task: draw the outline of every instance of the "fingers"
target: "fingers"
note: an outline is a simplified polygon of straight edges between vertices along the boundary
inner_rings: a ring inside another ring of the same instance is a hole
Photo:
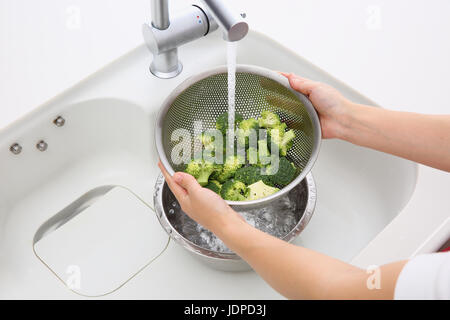
[[[292,74],[284,73],[280,73],[287,78],[288,78],[290,84],[293,89],[302,93],[308,96],[312,93],[313,89],[319,84],[316,82],[302,77]]]
[[[162,172],[169,187],[177,199],[180,203],[184,201],[187,195],[187,192],[181,186],[177,184],[164,167],[160,161],[158,165]]]
[[[177,184],[181,186],[183,188],[189,193],[193,192],[202,188],[195,178],[188,174],[179,172],[175,174],[173,178]]]

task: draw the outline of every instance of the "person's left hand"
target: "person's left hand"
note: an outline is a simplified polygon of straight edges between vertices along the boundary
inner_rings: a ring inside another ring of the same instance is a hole
[[[231,208],[219,195],[208,189],[201,187],[194,177],[188,174],[179,172],[171,176],[160,162],[158,165],[162,172],[169,187],[177,199],[183,211],[191,218],[198,223],[212,232],[225,221],[225,218],[231,215],[238,215]]]

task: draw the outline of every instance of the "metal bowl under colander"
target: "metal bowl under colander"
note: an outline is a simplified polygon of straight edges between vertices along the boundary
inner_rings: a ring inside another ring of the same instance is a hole
[[[260,67],[245,65],[238,65],[236,72],[236,112],[240,114],[246,119],[259,117],[262,110],[269,110],[278,114],[281,120],[286,123],[289,128],[295,131],[296,137],[293,142],[293,146],[286,157],[302,170],[300,174],[288,185],[275,194],[260,200],[236,202],[227,201],[229,205],[240,207],[259,205],[262,207],[286,194],[302,181],[312,169],[318,155],[321,139],[321,129],[318,116],[313,106],[307,97],[291,89],[289,82],[286,78],[276,72]],[[228,111],[228,81],[227,66],[222,66],[192,77],[186,80],[174,90],[164,103],[158,116],[156,127],[156,147],[162,163],[171,175],[178,171],[184,170],[185,164],[174,164],[171,155],[174,147],[182,141],[191,141],[191,149],[194,150],[194,144],[195,122],[202,121],[203,130],[214,129],[216,120],[221,114]]]
[[[252,268],[236,254],[232,252],[213,234],[200,226],[186,215],[182,210],[174,195],[168,187],[162,175],[160,175],[155,185],[154,202],[155,211],[162,226],[172,239],[187,250],[195,257],[210,267],[223,271],[246,271]],[[306,227],[313,215],[316,203],[316,187],[312,174],[308,174],[305,179],[298,184],[289,192],[285,194],[277,201],[269,204],[263,208],[256,206],[239,207],[231,206],[252,225],[258,229],[288,242],[294,241]]]

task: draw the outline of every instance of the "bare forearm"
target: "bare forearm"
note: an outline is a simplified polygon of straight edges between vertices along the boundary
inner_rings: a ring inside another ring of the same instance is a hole
[[[396,278],[403,264],[382,267],[381,271],[383,275],[382,279],[383,283],[380,290],[369,290],[366,283],[369,276],[365,271],[343,262],[308,249],[289,244],[281,240],[268,235],[254,228],[235,216],[232,215],[213,227],[213,231],[225,242],[228,247],[239,255],[251,265],[257,273],[275,289],[287,298],[294,299],[366,299],[375,298],[388,299],[392,298]]]
[[[355,144],[388,153],[426,165],[439,169],[450,172],[450,115],[425,115],[412,113],[391,111],[373,107],[351,104],[348,109],[344,126],[341,132],[340,138]]]

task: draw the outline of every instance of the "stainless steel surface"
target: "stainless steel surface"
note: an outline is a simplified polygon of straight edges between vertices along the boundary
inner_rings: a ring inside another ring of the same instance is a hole
[[[183,68],[182,63],[178,59],[178,49],[174,48],[165,52],[161,54],[155,55],[150,67],[151,73],[156,76],[163,79],[169,79],[175,77],[182,72]]]
[[[168,0],[152,0],[151,2],[152,22],[153,26],[158,29],[160,30],[164,30],[168,28],[170,24],[169,17],[169,7]]]
[[[39,141],[36,145],[36,147],[39,151],[43,152],[47,150],[48,148],[48,144],[44,141],[43,140]]]
[[[62,117],[60,116],[56,118],[53,122],[57,127],[61,127],[65,125],[65,119]]]
[[[159,29],[151,24],[144,24],[143,29],[143,36],[148,48],[153,54],[153,60],[151,64],[150,70],[155,76],[166,79],[176,77],[182,70],[182,65],[178,58],[178,47],[202,37],[218,28],[217,24],[211,27],[207,15],[198,6],[191,6],[175,15],[166,29]]]
[[[244,38],[247,34],[249,30],[249,26],[243,19],[241,15],[233,12],[229,7],[225,1],[221,0],[202,0],[208,8],[215,19],[224,32],[224,36],[225,40],[233,42],[238,41]]]
[[[209,4],[214,9],[214,14],[205,8],[194,5],[178,13],[173,17],[169,19],[168,0],[152,0],[152,22],[143,25],[143,34],[146,45],[153,54],[153,59],[150,70],[155,76],[166,79],[176,77],[182,70],[182,65],[178,58],[178,47],[202,37],[218,29],[220,24],[224,29],[225,39],[229,41],[236,41],[242,39],[248,32],[248,25],[244,22],[239,14],[234,14],[220,1],[210,1]],[[215,14],[220,20],[216,21],[213,17]],[[204,6],[208,8],[208,3]]]
[[[11,144],[10,150],[13,154],[17,155],[21,153],[22,151],[22,146],[20,144],[16,143],[12,145]]]
[[[179,205],[173,206],[175,198],[165,182],[164,177],[160,175],[155,185],[154,202],[154,206],[159,220],[162,226],[172,239],[187,250],[194,256],[199,259],[204,263],[213,268],[224,271],[247,271],[251,269],[247,263],[234,253],[227,253],[210,250],[190,240],[183,227],[183,222],[190,220],[182,210]],[[304,180],[295,186],[296,187],[284,196],[293,200],[297,203],[295,211],[295,227],[280,238],[288,242],[294,241],[307,226],[314,212],[317,196],[315,183],[311,174],[308,174]],[[259,205],[254,205],[250,210],[257,210],[261,209]],[[238,212],[242,212],[242,207],[232,207]],[[249,210],[249,208],[244,209]]]
[[[161,30],[153,28],[149,24],[144,25],[144,38],[151,52],[156,54],[160,54],[181,46],[194,40],[202,37],[209,33],[208,19],[202,10],[195,6],[192,6],[178,13],[172,20],[171,24],[167,30]]]
[[[296,164],[302,171],[293,182],[275,194],[263,199],[252,201],[233,202],[227,201],[231,206],[246,207],[258,205],[264,206],[287,193],[303,180],[312,168],[315,162],[320,148],[321,138],[321,129],[318,115],[308,98],[301,94],[292,90],[287,79],[275,72],[264,68],[238,64],[236,78],[236,112],[242,114],[245,118],[258,117],[263,110],[270,110],[279,114],[281,119],[289,125],[296,133],[292,148],[288,153],[288,158]],[[217,117],[228,110],[228,97],[227,66],[222,66],[192,77],[188,79],[175,89],[163,104],[158,116],[155,135],[157,149],[160,159],[171,175],[184,169],[184,164],[175,164],[172,160],[171,154],[173,149],[180,141],[171,141],[173,131],[185,134],[184,138],[192,142],[190,149],[194,150],[193,136],[195,131],[195,122],[202,121],[204,130],[214,129]],[[193,155],[188,155],[188,162]],[[271,103],[276,100],[276,104]]]

